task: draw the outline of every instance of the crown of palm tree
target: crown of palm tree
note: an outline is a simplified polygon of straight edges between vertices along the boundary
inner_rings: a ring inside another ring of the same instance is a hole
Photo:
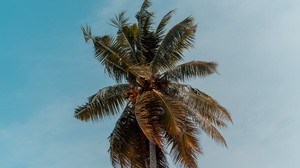
[[[137,23],[130,23],[124,11],[111,20],[111,24],[118,29],[117,35],[92,36],[90,26],[82,27],[85,40],[93,42],[95,50],[95,57],[100,61],[108,75],[115,80],[117,84],[100,89],[97,93],[89,97],[88,102],[75,110],[75,118],[85,121],[98,121],[108,116],[121,114],[109,138],[110,144],[109,150],[113,167],[148,167],[150,154],[148,147],[150,143],[155,145],[157,167],[169,167],[165,155],[168,148],[175,163],[190,168],[197,167],[196,157],[201,151],[198,139],[199,132],[203,131],[215,140],[226,146],[225,140],[217,128],[226,127],[226,121],[232,122],[231,117],[227,110],[211,97],[203,92],[191,86],[181,83],[188,79],[205,76],[216,72],[217,64],[213,62],[195,61],[179,64],[183,59],[183,51],[193,46],[196,28],[193,17],[188,17],[167,31],[165,27],[170,20],[174,10],[167,13],[161,20],[156,28],[153,27],[153,13],[146,11],[151,4],[149,0],[145,0],[140,10],[136,15]]]

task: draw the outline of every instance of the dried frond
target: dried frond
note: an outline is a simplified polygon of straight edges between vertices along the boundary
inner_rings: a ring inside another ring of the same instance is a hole
[[[149,157],[149,153],[147,148],[149,143],[147,139],[139,127],[136,120],[134,113],[134,108],[128,104],[124,111],[118,120],[112,133],[109,138],[110,144],[109,152],[110,154],[112,165],[115,167],[121,166],[122,167],[126,167],[130,168],[135,167],[137,168],[142,167],[148,162]]]
[[[147,91],[143,93],[139,95],[138,95],[135,106],[135,113],[137,121],[141,129],[149,140],[151,142],[163,148],[162,137],[163,130],[161,125],[160,125],[159,121],[164,112],[162,106],[160,102],[156,100],[156,96],[155,96],[153,91]]]
[[[205,116],[200,113],[193,110],[187,106],[186,106],[189,112],[189,115],[193,120],[196,123],[200,126],[202,131],[203,131],[210,137],[217,142],[226,146],[227,148],[227,145],[225,139],[216,127],[214,126],[215,120],[219,120],[219,119],[210,119],[215,117],[214,116],[206,115]],[[227,125],[222,121],[220,120],[225,126]],[[221,125],[216,125],[219,126]]]
[[[173,137],[173,136],[166,134],[166,137],[168,142],[171,146],[171,154],[173,158],[173,160],[176,164],[180,164],[184,166],[186,168],[197,168],[197,155],[201,153],[201,148],[200,148],[197,135],[198,135],[198,130],[191,120],[187,117],[185,123],[185,127],[182,131],[182,133],[178,136]]]
[[[169,134],[173,136],[177,136],[181,133],[187,113],[185,113],[185,109],[183,109],[183,106],[178,101],[174,100],[174,98],[167,97],[160,92],[156,90],[153,90],[154,93],[157,101],[159,101],[163,108],[164,112],[162,117],[161,124],[165,126],[164,127],[165,131]]]
[[[212,98],[203,92],[190,86],[172,83],[172,86],[174,86],[178,89],[176,95],[182,98],[180,99],[187,105],[185,105],[189,112],[189,116],[201,127],[204,132],[217,142],[222,144],[226,146],[226,142],[224,138],[221,134],[216,127],[221,127],[219,128],[227,127],[226,123],[223,121],[227,121],[232,122],[231,117],[227,110],[216,101]]]
[[[182,97],[182,99],[188,106],[196,111],[197,111],[203,115],[212,115],[219,119],[227,121],[232,122],[231,116],[229,112],[221,105],[214,99],[210,96],[196,88],[194,88],[190,86],[176,83],[172,83],[172,86],[178,90],[176,94],[181,97]],[[222,126],[222,122],[220,122],[220,126]],[[218,125],[218,122],[214,123]]]

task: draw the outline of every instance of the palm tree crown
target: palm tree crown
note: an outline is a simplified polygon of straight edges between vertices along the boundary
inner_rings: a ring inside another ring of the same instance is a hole
[[[197,167],[196,157],[201,151],[198,139],[199,132],[203,131],[215,140],[226,146],[225,140],[216,127],[226,127],[226,121],[231,122],[231,117],[225,108],[207,94],[189,85],[181,84],[187,79],[209,75],[215,72],[217,64],[213,62],[195,61],[179,64],[184,59],[183,51],[193,46],[196,28],[193,17],[188,17],[167,31],[165,27],[170,20],[174,10],[167,13],[154,29],[153,24],[153,14],[147,10],[151,4],[149,0],[145,0],[136,16],[137,23],[129,23],[129,18],[122,12],[110,21],[118,30],[116,36],[105,35],[101,36],[93,36],[90,27],[82,27],[85,40],[92,41],[95,49],[95,57],[101,62],[109,76],[115,80],[117,84],[100,89],[97,93],[89,97],[88,102],[75,110],[75,118],[85,121],[96,121],[112,115],[120,115],[113,131],[109,137],[110,144],[109,151],[113,167],[149,167],[150,161],[150,155],[149,144],[154,144],[156,162],[156,166],[162,168],[169,167],[165,155],[169,151],[175,163],[188,168]]]

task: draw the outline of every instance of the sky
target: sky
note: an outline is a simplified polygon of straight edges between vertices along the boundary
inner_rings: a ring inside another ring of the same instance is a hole
[[[104,86],[115,84],[103,71],[103,67],[94,59],[92,45],[85,43],[79,26],[89,24],[96,35],[113,34],[117,31],[109,25],[109,19],[124,9],[134,22],[134,15],[143,1],[123,0],[80,0],[76,1],[66,0],[62,1],[56,0],[1,0],[0,5],[0,140],[0,168],[111,168],[108,152],[108,137],[113,128],[117,117],[111,117],[98,123],[82,122],[73,117],[75,108],[85,103],[88,97]],[[221,131],[227,140],[228,148],[217,144],[204,134],[200,137],[204,154],[198,157],[199,167],[206,168],[218,167],[231,168],[283,168],[300,168],[300,144],[300,106],[299,102],[300,70],[300,0],[294,0],[214,0],[189,0],[185,1],[175,0],[154,0],[150,10],[155,11],[157,20],[172,9],[177,9],[170,26],[192,14],[198,24],[195,47],[185,53],[187,60],[201,60],[218,62],[218,73],[207,77],[189,81],[189,83],[210,95],[229,110],[233,119],[233,124]],[[171,168],[176,166],[170,164]]]

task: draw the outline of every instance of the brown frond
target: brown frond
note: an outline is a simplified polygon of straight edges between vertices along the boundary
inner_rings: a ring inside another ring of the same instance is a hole
[[[189,116],[192,118],[194,122],[200,126],[202,131],[203,131],[214,140],[217,142],[222,144],[226,146],[227,148],[227,145],[225,139],[215,126],[214,127],[215,122],[210,117],[212,116],[202,116],[200,113],[193,110],[188,107],[187,107],[189,111]],[[218,124],[217,126],[219,126]]]
[[[134,108],[128,105],[118,120],[112,133],[109,138],[110,144],[109,152],[111,157],[111,162],[114,167],[118,167],[118,166],[131,168],[133,167],[138,168],[142,167],[147,164],[149,156],[148,148],[149,144],[148,140],[139,127],[136,120],[134,113]]]
[[[146,136],[149,140],[151,142],[155,144],[160,146],[160,148],[163,148],[162,138],[162,134],[163,132],[162,127],[159,122],[160,119],[164,112],[161,104],[156,98],[153,91],[147,91],[137,96],[137,98],[135,106],[135,113],[137,121],[141,129]]]
[[[176,101],[176,99],[168,97],[164,95],[160,92],[157,90],[153,90],[153,92],[155,95],[157,101],[159,101],[162,106],[164,112],[163,113],[161,123],[164,127],[165,131],[169,134],[173,136],[176,136],[180,134],[182,130],[183,125],[185,124],[184,121],[186,117],[187,114],[180,103],[181,102]]]
[[[182,130],[182,133],[178,136],[173,137],[173,136],[166,134],[167,141],[171,146],[171,154],[173,158],[173,161],[177,164],[183,165],[186,168],[197,168],[197,155],[201,153],[201,148],[200,148],[197,136],[198,134],[198,130],[191,120],[187,117],[186,119],[185,126],[184,130]]]

